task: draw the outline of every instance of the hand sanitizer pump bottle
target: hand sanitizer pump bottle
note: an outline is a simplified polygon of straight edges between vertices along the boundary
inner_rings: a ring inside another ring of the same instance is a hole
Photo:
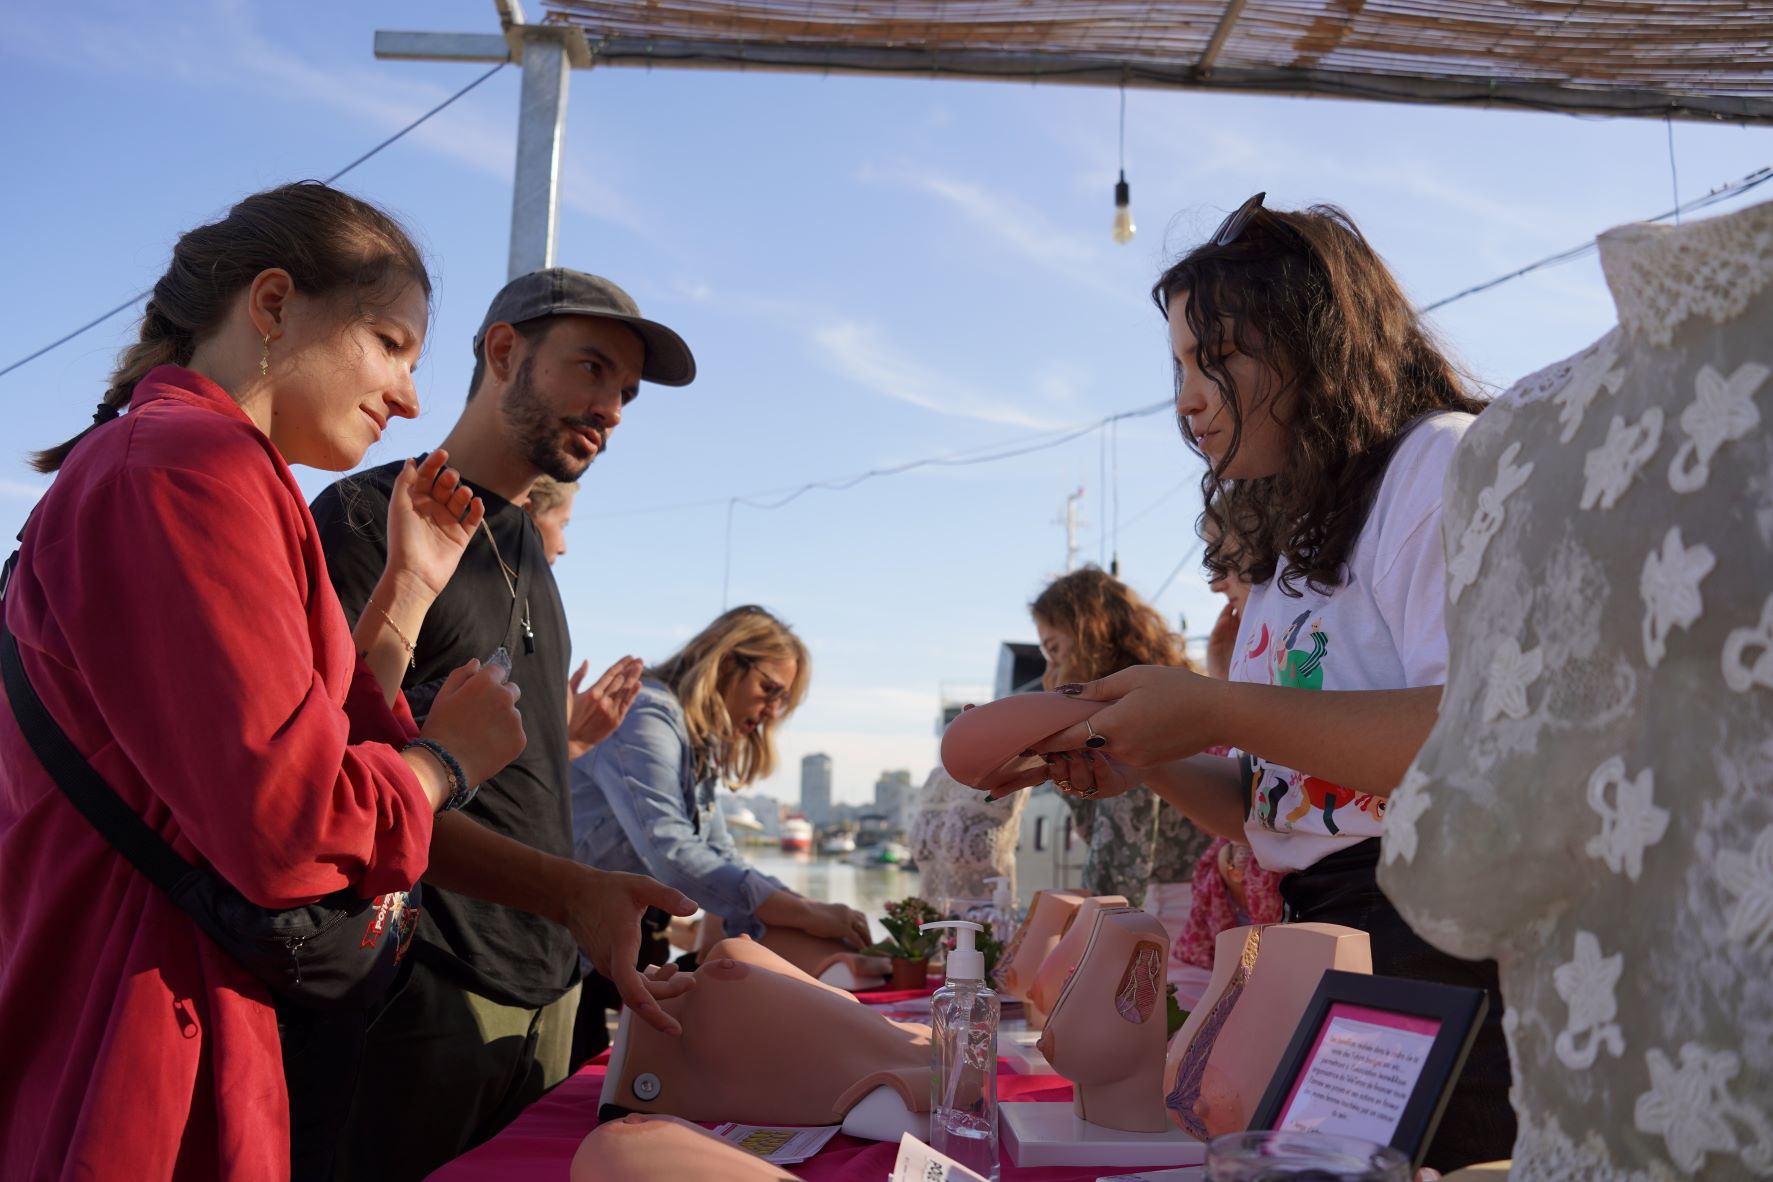
[[[996,1072],[1000,1003],[991,985],[984,980],[984,956],[975,948],[976,934],[983,930],[981,924],[958,920],[923,924],[921,930],[954,928],[957,946],[948,954],[945,985],[932,996],[932,1099],[930,1145],[935,1149],[992,1182],[1000,1178]]]

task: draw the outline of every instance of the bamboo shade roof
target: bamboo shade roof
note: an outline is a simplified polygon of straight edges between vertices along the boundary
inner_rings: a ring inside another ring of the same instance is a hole
[[[1404,101],[1494,104],[1613,114],[1773,122],[1773,0],[994,0],[546,0],[549,21],[582,29],[597,63],[913,74],[1139,86],[1177,86]]]

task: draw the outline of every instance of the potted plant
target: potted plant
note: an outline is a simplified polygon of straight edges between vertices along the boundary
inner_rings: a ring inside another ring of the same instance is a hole
[[[920,989],[925,988],[929,959],[939,942],[940,932],[925,933],[920,930],[920,925],[938,920],[942,917],[930,903],[919,897],[913,896],[900,901],[887,903],[882,925],[888,931],[888,938],[864,950],[868,954],[891,957],[892,964],[891,989]]]

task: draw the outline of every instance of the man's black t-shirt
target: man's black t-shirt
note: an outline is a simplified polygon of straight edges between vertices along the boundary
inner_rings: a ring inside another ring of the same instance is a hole
[[[407,670],[404,686],[416,714],[422,715],[443,678],[471,658],[484,661],[503,645],[512,659],[511,679],[522,688],[518,706],[527,736],[523,754],[485,783],[463,812],[494,831],[549,854],[572,857],[565,700],[571,643],[558,591],[530,516],[520,507],[476,487],[498,550],[477,530],[448,586],[433,604],[416,639],[415,667]],[[556,1000],[577,979],[577,946],[565,928],[532,914],[441,889],[427,882],[413,955],[442,974],[501,1004],[537,1008]],[[400,462],[357,473],[328,487],[312,504],[330,576],[348,617],[355,624],[379,580],[386,561],[386,526],[390,497]],[[499,556],[517,572],[515,601],[500,565]],[[522,621],[526,599],[534,642],[527,646]]]

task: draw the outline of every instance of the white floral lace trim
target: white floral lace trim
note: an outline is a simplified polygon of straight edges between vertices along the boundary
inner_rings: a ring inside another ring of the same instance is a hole
[[[1576,931],[1573,960],[1554,969],[1553,978],[1556,991],[1569,1007],[1569,1017],[1565,1029],[1557,1035],[1553,1048],[1560,1062],[1575,1071],[1591,1068],[1603,1047],[1616,1059],[1624,1053],[1625,1041],[1621,1027],[1614,1020],[1617,1015],[1615,988],[1622,974],[1623,953],[1603,957],[1598,937],[1586,930]]]
[[[1489,666],[1482,713],[1485,722],[1493,722],[1503,715],[1518,720],[1527,718],[1529,711],[1527,692],[1532,683],[1540,677],[1544,668],[1543,647],[1537,647],[1524,652],[1515,638],[1509,637],[1499,641]]]
[[[1382,846],[1384,862],[1389,863],[1401,858],[1407,863],[1413,862],[1418,843],[1417,823],[1432,803],[1432,798],[1426,790],[1430,778],[1413,765],[1407,772],[1403,781],[1392,794],[1386,809]]]
[[[1773,204],[1763,204],[1726,216],[1695,221],[1678,226],[1628,225],[1607,231],[1599,237],[1601,263],[1614,299],[1621,327],[1630,335],[1643,337],[1656,346],[1668,345],[1676,329],[1690,317],[1704,315],[1719,325],[1741,314],[1759,292],[1773,283]]]
[[[1679,494],[1700,490],[1710,477],[1710,462],[1724,443],[1742,439],[1760,424],[1760,413],[1752,398],[1773,370],[1755,361],[1740,366],[1727,378],[1710,365],[1703,366],[1695,376],[1695,399],[1682,412],[1678,423],[1688,437],[1677,449],[1668,469],[1669,486]]]
[[[1591,775],[1587,791],[1587,803],[1602,818],[1602,832],[1588,841],[1584,849],[1589,855],[1601,858],[1612,872],[1624,874],[1634,882],[1641,876],[1644,851],[1662,839],[1669,825],[1670,813],[1653,803],[1654,769],[1646,767],[1635,777],[1627,777],[1623,757],[1615,756],[1602,763]],[[1613,802],[1607,799],[1609,788],[1613,789]]]
[[[1579,430],[1587,409],[1603,388],[1610,394],[1616,395],[1625,380],[1625,369],[1616,366],[1619,340],[1617,334],[1609,334],[1575,371],[1569,382],[1552,400],[1560,406],[1558,418],[1563,427],[1559,442],[1569,444]]]
[[[1668,634],[1675,627],[1688,628],[1701,617],[1703,606],[1699,583],[1716,567],[1716,555],[1706,545],[1684,546],[1679,525],[1667,530],[1660,551],[1653,549],[1646,558],[1640,577],[1640,593],[1644,603],[1643,638],[1646,661],[1654,669],[1665,655]]]
[[[1587,453],[1584,463],[1585,484],[1580,506],[1584,511],[1598,506],[1604,510],[1611,508],[1653,456],[1660,444],[1664,418],[1661,407],[1649,407],[1637,423],[1628,426],[1620,416],[1612,416],[1604,443]]]
[[[1740,1056],[1730,1051],[1715,1052],[1694,1042],[1682,1045],[1678,1068],[1660,1048],[1646,1053],[1652,1088],[1638,1097],[1634,1109],[1634,1125],[1639,1132],[1663,1137],[1670,1158],[1680,1170],[1692,1175],[1705,1165],[1708,1154],[1735,1156],[1756,1176],[1773,1176],[1773,1126],[1759,1109],[1730,1095],[1729,1083],[1741,1072]],[[1750,1139],[1745,1143],[1738,1131]]]
[[[1730,909],[1726,937],[1757,949],[1773,941],[1773,826],[1761,831],[1748,854],[1733,850],[1719,851],[1715,864],[1717,876],[1725,891],[1735,898],[1735,905]]]
[[[1590,1130],[1579,1144],[1565,1133],[1555,1115],[1548,1116],[1543,1124],[1537,1122],[1532,1111],[1520,1112],[1512,1165],[1508,1175],[1509,1182],[1673,1182],[1677,1175],[1662,1161],[1651,1162],[1647,1169],[1627,1170],[1615,1164],[1609,1147],[1596,1131]]]
[[[1758,625],[1734,629],[1728,634],[1722,656],[1722,675],[1729,688],[1739,693],[1747,692],[1757,684],[1773,690],[1773,594],[1765,600]]]
[[[1500,530],[1504,520],[1506,500],[1528,481],[1535,464],[1514,465],[1513,461],[1523,448],[1519,441],[1511,444],[1498,456],[1496,481],[1479,492],[1475,513],[1463,532],[1458,549],[1447,565],[1449,593],[1453,602],[1457,602],[1464,589],[1476,580],[1488,544]]]

